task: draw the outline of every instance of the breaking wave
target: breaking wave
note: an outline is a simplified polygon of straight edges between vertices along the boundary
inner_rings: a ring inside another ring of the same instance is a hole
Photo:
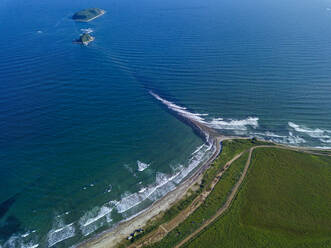
[[[159,199],[171,191],[175,189],[178,184],[184,179],[203,161],[208,158],[213,146],[210,144],[203,144],[196,149],[191,155],[188,166],[179,165],[177,168],[173,168],[173,174],[169,175],[164,173],[157,172],[155,178],[155,183],[142,188],[138,192],[132,193],[126,193],[117,201],[111,201],[100,207],[96,207],[84,214],[79,220],[79,228],[83,236],[87,236],[102,227],[112,222],[112,218],[111,215],[114,209],[126,219],[130,219],[138,213],[142,211],[153,202]],[[140,163],[141,169],[146,169],[148,164]],[[61,241],[60,239],[53,239],[55,240],[51,243],[53,245]],[[139,164],[137,165],[139,170]],[[56,231],[52,231],[52,235],[53,233]]]
[[[10,237],[3,245],[2,247],[0,244],[0,248],[35,248],[39,247],[39,244],[36,242],[32,240],[26,240],[26,237],[30,235],[30,231],[29,233],[28,231],[29,235],[25,236],[24,234],[20,235],[15,234]]]
[[[207,124],[211,127],[216,129],[231,130],[240,130],[244,131],[247,130],[247,126],[250,126],[255,129],[260,125],[258,124],[259,118],[255,117],[254,117],[248,117],[248,118],[241,120],[230,120],[226,121],[222,118],[215,118],[210,122]]]
[[[137,162],[138,170],[139,172],[140,170],[140,172],[145,170],[146,169],[150,166],[150,164],[144,163],[138,160]]]
[[[207,114],[192,113],[187,110],[187,108],[179,106],[171,102],[164,99],[158,95],[151,91],[149,91],[150,94],[158,100],[160,101],[164,104],[170,109],[174,111],[180,115],[189,119],[191,119],[197,121],[201,123],[205,123],[205,120],[201,117],[207,115]]]
[[[212,145],[208,145],[204,144],[196,149],[191,155],[191,157],[189,160],[189,165],[187,166],[180,165],[178,168],[174,169],[174,175],[169,175],[159,172],[156,174],[155,183],[139,190],[139,192],[134,193],[130,194],[128,193],[121,198],[115,205],[117,212],[122,214],[127,215],[124,213],[138,206],[145,201],[154,201],[162,197],[169,192],[175,189],[176,185],[177,185],[185,178],[203,161],[207,158],[212,147]]]
[[[310,128],[307,127],[302,125],[302,126],[296,124],[292,122],[288,122],[288,125],[292,128],[297,132],[306,134],[307,135],[312,138],[319,139],[319,141],[323,142],[324,143],[331,143],[331,131],[329,130],[322,129],[318,128],[314,129]]]
[[[94,208],[83,216],[81,218],[79,221],[81,231],[84,237],[92,233],[101,227],[106,223],[110,223],[112,220],[111,216],[112,208],[113,207],[107,206],[102,206],[101,208],[97,207]]]
[[[271,132],[267,132],[263,133],[251,133],[250,136],[252,137],[256,137],[264,140],[268,140],[272,141],[276,143],[292,145],[296,145],[306,143],[306,140],[301,137],[295,135],[291,132],[288,133],[288,135],[278,135]]]
[[[210,121],[206,120],[203,116],[208,116],[208,114],[204,114],[194,113],[188,111],[187,108],[179,106],[163,98],[151,91],[148,92],[155,98],[167,106],[167,107],[181,116],[192,120],[197,121],[207,126],[215,129],[228,130],[247,131],[248,127],[249,126],[255,129],[259,126],[258,122],[260,118],[254,117],[247,117],[246,119],[238,120],[232,119],[226,120],[222,118],[215,118]]]
[[[81,29],[82,32],[88,34],[93,32],[95,31],[91,28],[87,28],[85,29]]]
[[[65,225],[63,220],[61,218],[57,217],[55,220],[55,222],[52,229],[48,232],[47,239],[48,243],[48,247],[51,247],[58,243],[62,241],[70,238],[75,236],[75,230],[74,223],[73,223],[66,225]]]
[[[331,144],[331,130],[322,129],[318,128],[314,129],[301,125],[298,125],[292,122],[288,122],[288,126],[291,128],[288,134],[283,134],[281,135],[273,133],[269,131],[263,132],[258,132],[259,124],[259,117],[249,117],[240,120],[232,119],[214,118],[210,120],[205,119],[203,116],[208,116],[208,114],[191,113],[184,107],[179,106],[174,103],[169,101],[150,91],[149,93],[156,99],[163,103],[170,109],[180,115],[186,118],[197,121],[204,125],[214,129],[222,130],[226,130],[230,131],[236,135],[241,136],[257,137],[261,139],[268,140],[278,143],[292,145],[297,145],[307,143],[311,141],[311,139],[318,139],[319,142],[327,144]],[[322,148],[327,148],[326,146],[322,146]]]

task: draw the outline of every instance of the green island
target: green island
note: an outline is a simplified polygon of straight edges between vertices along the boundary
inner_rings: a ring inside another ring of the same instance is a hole
[[[76,12],[72,17],[73,20],[81,22],[88,22],[101,16],[106,13],[106,11],[98,8],[89,8],[87,9],[86,9]]]
[[[78,43],[80,44],[87,45],[95,39],[94,37],[87,33],[83,33],[85,34],[80,34],[82,35],[78,38],[80,39],[75,40],[74,43]]]
[[[172,207],[155,218],[151,219],[144,228],[142,233],[128,240],[123,240],[117,247],[188,247],[192,248],[211,247],[273,247],[277,248],[286,247],[326,248],[331,246],[331,157],[329,151],[301,149],[278,145],[254,139],[230,139],[223,141],[223,148],[221,153],[204,173],[201,181],[189,190],[185,197],[176,203]]]

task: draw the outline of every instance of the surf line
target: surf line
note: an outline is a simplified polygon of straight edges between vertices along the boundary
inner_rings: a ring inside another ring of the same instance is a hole
[[[228,139],[234,138],[229,136],[224,136],[218,133],[212,128],[208,127],[208,123],[204,121],[201,114],[196,114],[192,113],[185,108],[177,105],[161,97],[152,91],[148,93],[165,106],[168,111],[182,122],[190,126],[196,134],[209,144],[210,149],[212,150],[212,154],[192,171],[189,175],[172,190],[154,202],[150,206],[138,213],[118,223],[113,227],[77,245],[77,247],[82,248],[93,247],[94,245],[101,246],[114,247],[129,235],[134,230],[146,225],[148,220],[169,208],[173,203],[181,199],[186,194],[187,190],[198,181],[200,177],[218,156],[222,148],[222,141]]]
[[[167,107],[168,112],[184,123],[191,127],[194,132],[201,138],[206,142],[210,144],[214,143],[215,139],[215,138],[220,136],[220,134],[218,133],[213,129],[209,127],[201,116],[203,114],[193,113],[187,110],[187,108],[179,106],[174,103],[163,98],[157,94],[150,90],[149,93],[151,95],[162,104],[162,105]]]

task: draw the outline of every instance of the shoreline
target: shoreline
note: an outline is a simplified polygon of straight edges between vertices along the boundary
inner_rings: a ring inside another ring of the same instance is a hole
[[[75,247],[84,248],[90,247],[99,248],[106,248],[117,247],[117,245],[128,237],[134,230],[145,227],[149,220],[155,218],[167,210],[183,198],[187,194],[188,190],[201,180],[205,171],[207,170],[214,160],[218,157],[222,150],[222,142],[226,140],[239,139],[250,139],[253,137],[228,136],[220,134],[215,130],[200,122],[185,116],[178,115],[175,111],[170,111],[180,120],[189,125],[197,135],[201,137],[207,143],[212,144],[213,154],[204,162],[199,166],[184,180],[174,189],[150,205],[150,206],[134,215],[118,223],[113,227],[98,234],[76,245]],[[331,149],[322,149],[311,147],[301,147],[275,143],[271,141],[266,141],[276,146],[298,151],[308,152],[321,150],[324,151],[331,151]]]
[[[195,168],[189,176],[184,180],[173,190],[169,192],[162,197],[151,204],[150,206],[125,220],[118,223],[113,227],[98,234],[76,245],[76,247],[83,248],[91,247],[98,248],[108,248],[115,247],[128,237],[134,230],[145,227],[148,221],[155,218],[167,210],[183,198],[192,187],[201,180],[205,172],[222,151],[222,142],[226,140],[241,139],[252,139],[252,137],[246,137],[223,135],[202,122],[176,112],[175,110],[167,108],[168,111],[181,121],[190,126],[195,133],[207,143],[212,144],[213,153],[208,159]],[[276,146],[288,149],[305,152],[322,150],[317,148],[309,147],[299,147],[276,143],[271,141],[266,141]],[[148,92],[151,94],[159,100],[157,95],[152,92]],[[323,150],[324,151],[331,151],[331,150]]]
[[[81,22],[89,22],[105,14],[107,12],[105,10],[101,10],[103,11],[98,15],[87,20],[79,19],[74,19],[74,21]]]
[[[203,174],[212,162],[217,158],[220,153],[221,149],[221,142],[229,137],[222,136],[218,136],[213,138],[213,144],[212,142],[213,153],[209,158],[198,167],[195,170],[190,176],[179,184],[174,190],[169,192],[165,195],[153,203],[149,207],[145,209],[128,219],[124,220],[116,225],[116,226],[97,235],[77,245],[77,247],[116,247],[119,243],[125,239],[135,230],[144,227],[150,219],[154,218],[171,207],[174,204],[180,200],[185,196],[187,192],[196,182],[200,181]]]
[[[237,139],[250,139],[250,137],[244,137],[216,135],[214,137],[214,132],[207,132],[204,134],[208,137],[212,133],[210,137],[212,140],[212,146],[214,151],[210,158],[204,162],[198,167],[195,170],[191,175],[177,186],[174,190],[169,192],[161,198],[156,201],[147,208],[130,217],[127,219],[120,222],[113,227],[100,233],[77,245],[76,247],[83,248],[91,247],[100,248],[106,248],[115,247],[122,241],[128,237],[134,230],[145,227],[149,220],[155,218],[160,214],[168,209],[183,198],[191,187],[201,180],[204,173],[209,167],[212,162],[218,157],[222,149],[222,142],[226,140]],[[323,151],[331,151],[331,150],[324,150],[312,147],[298,147],[279,144],[273,142],[269,142],[275,145],[275,147],[297,151],[305,152],[322,150]],[[206,131],[206,127],[192,120],[189,121],[202,132]]]

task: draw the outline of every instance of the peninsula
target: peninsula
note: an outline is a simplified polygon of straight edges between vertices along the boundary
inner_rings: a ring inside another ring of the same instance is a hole
[[[173,115],[192,127],[195,132],[200,135],[205,135],[206,142],[210,144],[213,152],[210,158],[199,167],[184,181],[162,198],[152,204],[149,208],[132,218],[122,222],[113,228],[77,246],[81,248],[101,248],[120,247],[135,248],[139,247],[158,248],[174,248],[186,247],[193,248],[216,247],[245,247],[249,248],[262,247],[294,247],[330,247],[331,241],[330,235],[331,215],[330,203],[331,199],[331,151],[314,148],[288,146],[249,137],[238,137],[224,136],[186,112],[154,93],[149,93],[168,107]]]
[[[98,8],[89,8],[87,9],[86,9],[76,12],[72,17],[73,20],[81,22],[88,22],[101,16],[106,13],[106,11]]]

